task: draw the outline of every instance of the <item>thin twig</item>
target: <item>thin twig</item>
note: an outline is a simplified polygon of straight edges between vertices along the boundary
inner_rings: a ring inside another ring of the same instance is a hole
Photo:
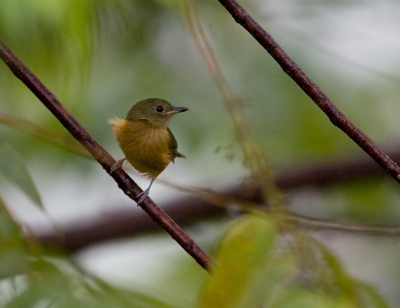
[[[301,227],[305,227],[309,229],[324,230],[333,230],[341,232],[345,232],[349,233],[375,236],[392,237],[396,237],[400,236],[400,224],[391,225],[375,224],[371,225],[357,224],[330,220],[328,219],[312,218],[290,212],[286,212],[282,219],[296,224]]]
[[[37,125],[21,117],[0,110],[0,123],[4,124],[37,137],[41,138],[57,146],[72,152],[76,154],[85,158],[91,158],[87,151],[77,144],[75,139],[74,139],[69,135],[64,135],[58,134],[43,127]]]
[[[335,106],[325,94],[300,68],[278,44],[235,0],[218,0],[227,10],[231,14],[235,21],[245,28],[275,60],[281,67],[285,73],[289,75],[298,85],[317,105],[328,117],[332,123],[344,132],[394,179],[400,183],[400,167],[392,160],[379,148]]]
[[[60,122],[86,149],[102,166],[109,174],[115,160],[84,128],[64,107],[58,100],[40,81],[15,55],[6,45],[1,39],[0,41],[0,57],[9,68],[37,97],[53,114]],[[209,270],[212,264],[212,260],[210,258],[193,239],[192,239],[162,210],[149,198],[146,198],[140,205],[144,211],[150,215],[154,221],[170,234],[173,239],[179,243],[184,250],[188,253],[204,268]],[[138,195],[143,191],[123,170],[119,169],[111,175],[127,196],[136,202],[139,200]]]
[[[157,226],[144,212],[122,209],[113,209],[108,211],[80,221],[75,221],[61,226],[63,238],[59,238],[53,230],[39,226],[32,226],[34,236],[42,243],[60,246],[65,250],[71,253],[101,241],[122,237],[142,234],[157,230]],[[291,190],[301,189],[305,186],[316,189],[322,186],[334,185],[338,183],[359,180],[367,180],[373,178],[382,178],[386,173],[373,161],[364,155],[364,157],[343,158],[337,161],[308,165],[303,164],[287,167],[274,178],[278,186],[288,194]],[[226,212],[224,208],[215,206],[206,200],[195,197],[197,194],[186,196],[163,205],[164,210],[182,227],[207,218],[224,215]],[[347,232],[360,232],[377,236],[400,236],[400,225],[363,226],[329,221],[325,229]],[[252,203],[263,203],[259,188],[255,186],[235,185],[220,193],[225,197],[234,200],[246,201]],[[309,219],[299,215],[296,223],[301,227],[323,229],[327,221],[319,219],[311,219],[305,225],[301,221]],[[391,156],[400,161],[400,149],[394,149],[388,152]],[[286,218],[291,221],[291,216]],[[340,228],[335,227],[339,224]]]
[[[211,76],[220,94],[225,105],[225,109],[231,120],[235,134],[236,139],[240,146],[244,156],[244,162],[251,172],[252,176],[260,187],[268,202],[271,208],[284,208],[284,199],[279,189],[276,185],[269,165],[263,155],[262,151],[255,140],[252,134],[247,121],[244,115],[242,102],[237,99],[231,88],[226,80],[209,41],[204,32],[202,26],[192,5],[190,0],[181,0],[182,4],[189,28],[196,43],[200,53]]]
[[[244,213],[252,213],[258,215],[274,215],[282,222],[289,223],[293,223],[308,229],[333,230],[344,232],[366,234],[377,236],[387,236],[391,237],[400,235],[400,224],[391,225],[375,224],[373,225],[357,224],[346,222],[335,221],[330,219],[312,218],[302,215],[294,213],[288,210],[279,209],[278,211],[270,210],[271,208],[261,207],[259,203],[252,200],[246,200],[212,191],[213,190],[189,187],[170,183],[168,185],[181,191],[186,192],[201,199],[207,203],[213,204],[223,209],[235,209]]]
[[[165,205],[165,210],[181,225],[185,225],[214,216],[224,216],[227,212],[245,212],[275,217],[283,224],[296,225],[301,228],[319,230],[330,230],[346,233],[385,237],[400,237],[400,224],[373,224],[369,225],[335,221],[329,219],[311,218],[291,212],[287,210],[275,212],[266,210],[260,207],[261,200],[260,195],[244,199],[241,192],[242,187],[222,193],[217,193],[210,190],[180,186],[175,184],[170,185],[191,195]],[[157,225],[151,221],[145,213],[119,209],[104,213],[91,218],[72,222],[61,227],[63,238],[59,238],[51,228],[31,228],[31,232],[40,243],[61,246],[68,252],[72,253],[95,243],[116,238],[144,234],[157,230]],[[31,234],[25,234],[28,238]]]

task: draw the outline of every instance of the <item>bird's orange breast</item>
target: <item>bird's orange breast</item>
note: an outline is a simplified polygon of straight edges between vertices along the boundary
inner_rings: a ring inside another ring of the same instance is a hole
[[[124,153],[127,160],[136,170],[147,175],[152,178],[156,178],[167,166],[173,159],[169,147],[170,137],[168,131],[161,127],[155,127],[150,125],[145,121],[132,121],[115,118],[109,121],[113,126],[113,131],[121,148]]]

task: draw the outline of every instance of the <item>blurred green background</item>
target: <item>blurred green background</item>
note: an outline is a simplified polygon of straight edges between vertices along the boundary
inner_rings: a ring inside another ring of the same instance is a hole
[[[124,117],[133,103],[148,97],[162,97],[176,106],[187,106],[190,111],[173,119],[170,127],[179,143],[179,150],[188,157],[168,167],[160,177],[173,183],[210,188],[217,190],[242,181],[249,173],[242,164],[243,157],[235,141],[231,123],[214,84],[207,71],[188,28],[180,1],[95,0],[0,0],[0,37],[58,98],[73,115],[116,159],[123,157],[107,121],[112,116]],[[396,148],[398,141],[400,105],[399,98],[400,6],[399,1],[309,1],[297,0],[263,1],[247,0],[240,2],[341,110],[348,117],[383,149]],[[253,38],[239,26],[216,0],[193,1],[196,10],[228,82],[244,105],[244,111],[257,141],[275,172],[289,166],[309,165],[365,155],[351,140],[332,125],[327,118],[281,69]],[[156,299],[175,307],[192,307],[196,301],[205,273],[166,234],[155,234],[133,239],[116,240],[87,249],[74,256],[72,268],[93,274],[109,283],[110,293],[121,299],[120,307],[140,304],[123,302],[122,298],[133,296],[154,307],[163,305],[151,301]],[[136,208],[95,161],[88,160],[2,123],[0,137],[15,148],[32,177],[47,213],[61,224],[122,208]],[[368,179],[321,188],[307,188],[287,194],[288,208],[304,215],[364,223],[395,223],[400,220],[398,183],[382,175],[382,179]],[[400,298],[397,288],[400,276],[397,238],[379,238],[331,232],[321,232],[314,235],[331,248],[352,275],[372,285],[394,307],[400,305]],[[66,131],[36,97],[0,62],[0,111],[14,114],[61,135],[67,135]],[[33,229],[51,224],[48,218],[12,183],[0,175],[1,197],[16,220]],[[226,217],[218,220],[200,222],[186,230],[210,253],[231,219]],[[157,183],[152,190],[152,198],[162,205],[167,195],[177,197],[183,194]],[[142,188],[149,182],[131,171],[133,177]],[[1,294],[8,294],[8,282],[0,286]],[[87,289],[86,274],[78,273]],[[51,271],[48,264],[39,271]],[[44,294],[35,290],[37,299]]]

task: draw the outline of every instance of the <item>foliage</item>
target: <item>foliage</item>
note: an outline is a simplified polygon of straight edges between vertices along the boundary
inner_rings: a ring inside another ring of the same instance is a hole
[[[387,307],[384,301],[371,289],[349,276],[334,255],[321,245],[307,237],[296,233],[286,237],[280,232],[277,223],[268,217],[246,216],[234,222],[224,235],[218,247],[216,259],[216,265],[211,276],[207,277],[201,292],[199,307],[346,307]]]
[[[0,172],[11,182],[15,185],[19,187],[36,205],[42,206],[41,198],[31,177],[22,159],[17,152],[10,143],[3,139],[0,139]]]

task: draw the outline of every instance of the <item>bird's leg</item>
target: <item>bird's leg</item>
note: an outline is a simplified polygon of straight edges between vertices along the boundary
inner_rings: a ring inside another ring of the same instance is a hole
[[[138,206],[149,194],[150,189],[153,183],[154,179],[151,179],[151,181],[149,187],[144,191],[137,196],[140,197],[139,201],[137,203]]]
[[[124,159],[121,159],[117,161],[116,162],[111,168],[110,171],[110,175],[117,169],[121,167],[123,163],[126,159],[127,158],[122,158]]]

